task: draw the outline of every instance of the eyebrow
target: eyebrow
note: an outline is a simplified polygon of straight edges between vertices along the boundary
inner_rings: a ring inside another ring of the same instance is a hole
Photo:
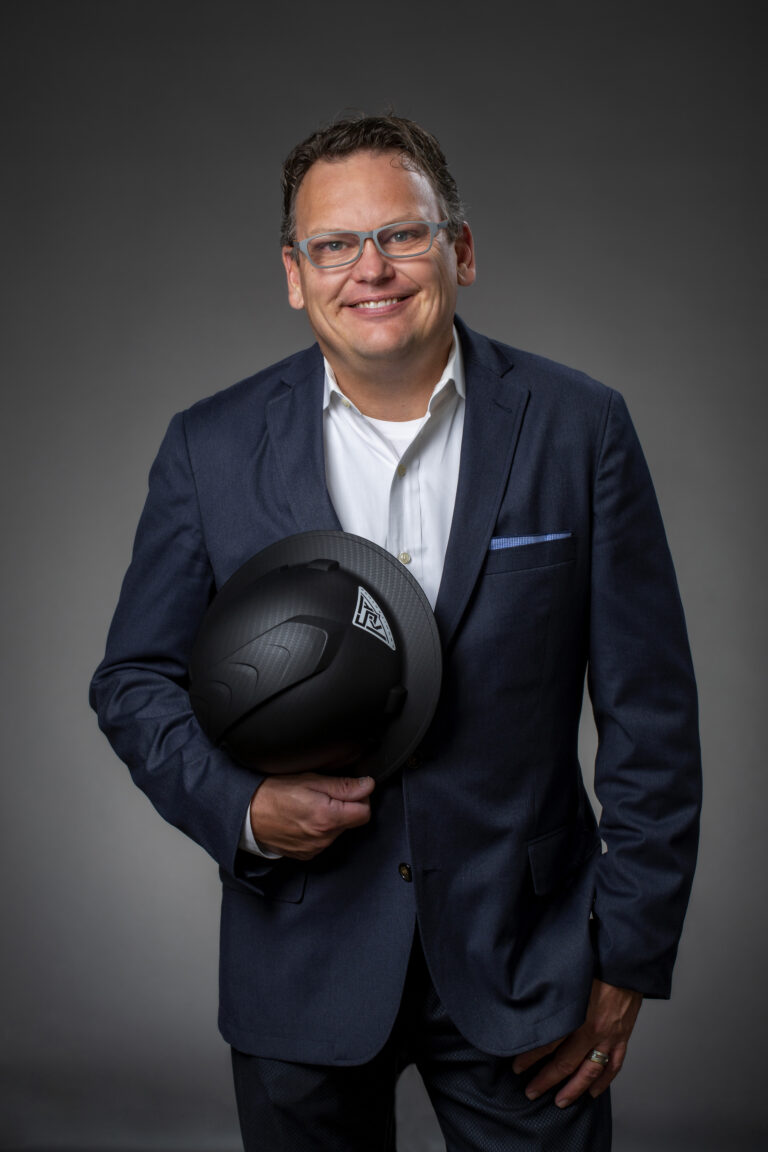
[[[416,221],[428,222],[428,218],[423,215],[399,215],[380,224],[374,226],[373,230],[390,226],[397,223]],[[366,228],[340,227],[331,227],[323,226],[307,232],[307,237],[333,232],[349,232],[370,231]]]

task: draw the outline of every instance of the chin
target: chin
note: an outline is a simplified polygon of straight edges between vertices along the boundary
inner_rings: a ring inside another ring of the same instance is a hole
[[[423,345],[423,337],[411,330],[393,329],[385,330],[383,325],[379,330],[365,334],[357,339],[350,340],[350,346],[359,356],[375,358],[394,355],[415,349]]]

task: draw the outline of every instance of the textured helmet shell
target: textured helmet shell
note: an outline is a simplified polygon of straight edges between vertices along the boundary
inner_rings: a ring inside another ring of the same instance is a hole
[[[341,568],[338,561],[321,557],[303,564],[287,565],[260,575],[256,573],[228,582],[211,605],[195,644],[190,664],[190,696],[195,714],[208,737],[240,763],[266,772],[341,771],[379,740],[388,722],[401,710],[406,694],[402,682],[403,662],[397,624],[390,612],[357,577]]]

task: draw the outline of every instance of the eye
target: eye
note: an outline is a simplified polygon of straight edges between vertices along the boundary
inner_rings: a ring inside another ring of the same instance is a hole
[[[318,266],[332,267],[336,265],[352,262],[355,258],[359,249],[359,237],[354,233],[332,232],[317,235],[309,239],[307,250],[311,260]]]
[[[356,234],[344,232],[325,232],[318,236],[312,236],[310,243],[311,251],[326,252],[344,252],[351,248],[356,248],[359,242]]]
[[[379,242],[383,250],[394,256],[404,256],[417,255],[426,251],[430,247],[431,239],[430,226],[424,222],[418,221],[406,221],[397,223],[379,232]]]
[[[399,244],[411,242],[415,238],[417,234],[416,230],[402,228],[387,234],[386,238],[386,242]]]
[[[348,238],[328,237],[321,237],[312,242],[311,247],[313,251],[325,252],[333,254],[342,253],[350,247],[350,242]]]

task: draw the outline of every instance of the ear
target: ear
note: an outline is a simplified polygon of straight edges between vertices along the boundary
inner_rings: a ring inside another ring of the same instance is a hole
[[[476,270],[474,242],[468,223],[464,221],[461,232],[454,243],[457,263],[457,280],[459,285],[468,286],[475,282]]]
[[[286,274],[287,282],[289,303],[292,308],[299,310],[304,309],[304,304],[299,263],[292,248],[287,246],[282,248],[282,258]]]

